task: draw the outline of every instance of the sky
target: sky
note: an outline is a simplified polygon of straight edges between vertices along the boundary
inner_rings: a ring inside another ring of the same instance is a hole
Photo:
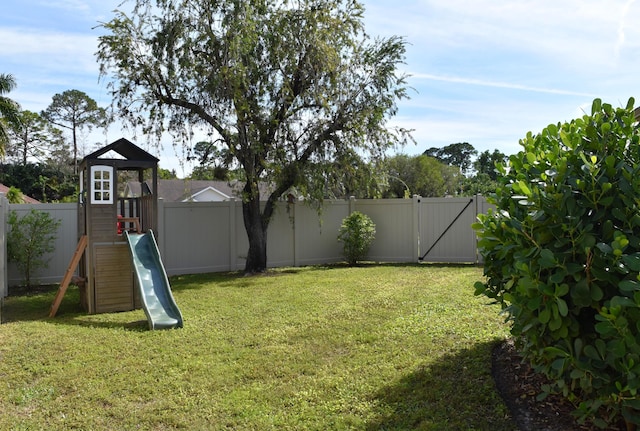
[[[529,132],[540,133],[548,124],[568,121],[589,113],[593,99],[598,98],[615,106],[625,106],[629,97],[639,97],[640,75],[640,0],[361,0],[365,7],[365,29],[370,36],[402,36],[407,44],[406,59],[400,70],[408,76],[410,99],[401,101],[398,112],[389,124],[412,129],[415,142],[397,151],[410,155],[419,154],[427,149],[462,142],[470,143],[478,152],[498,150],[508,155],[520,151],[519,141]],[[18,87],[7,95],[27,110],[40,112],[50,104],[53,95],[72,89],[83,91],[105,108],[111,103],[104,79],[100,80],[95,54],[98,36],[102,34],[98,25],[111,19],[122,0],[4,0],[0,17],[0,73],[13,74]],[[136,143],[159,157],[161,168],[175,169],[180,178],[192,170],[180,152],[167,143],[160,148],[146,146],[146,141],[138,139]],[[88,152],[123,137],[133,140],[130,132],[115,124],[105,133],[85,135],[83,149]],[[130,9],[130,3],[123,3],[122,10]]]

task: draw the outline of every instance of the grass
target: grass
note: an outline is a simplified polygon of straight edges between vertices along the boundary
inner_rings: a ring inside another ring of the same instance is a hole
[[[70,288],[55,319],[46,318],[55,292],[6,298],[2,315],[5,322],[0,329],[0,429],[7,430],[117,430],[494,430],[515,430],[490,376],[491,346],[508,334],[496,307],[483,298],[473,296],[473,283],[482,277],[481,268],[420,265],[385,265],[358,267],[316,267],[275,270],[264,276],[244,277],[239,274],[211,274],[174,277],[171,281],[174,295],[184,317],[184,329],[148,332],[143,311],[93,315],[83,314],[78,306],[78,291]]]

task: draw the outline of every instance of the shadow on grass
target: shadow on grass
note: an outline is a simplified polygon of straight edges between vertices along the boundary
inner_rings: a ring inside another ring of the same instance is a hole
[[[43,320],[47,319],[57,290],[47,290],[49,291],[30,292],[32,293],[21,295],[11,295],[5,298],[3,302],[2,317],[2,323],[18,321],[30,321]],[[76,292],[77,301],[73,304],[69,301],[63,300],[58,313],[69,312],[76,312],[81,311],[81,307],[79,303],[79,294]],[[73,289],[69,288],[69,296],[73,296]]]
[[[344,262],[338,262],[326,264],[295,267],[270,268],[265,272],[259,273],[247,274],[242,271],[211,272],[205,273],[181,275],[174,275],[169,278],[172,290],[176,291],[200,289],[213,283],[222,286],[232,283],[236,288],[238,285],[238,280],[246,279],[246,286],[251,285],[261,278],[266,277],[293,275],[302,272],[316,271],[321,272],[347,268],[399,267],[424,268],[466,268],[478,266],[470,263],[449,263],[381,262],[363,261],[351,266]]]
[[[70,285],[59,307],[55,317],[50,318],[49,313],[57,291],[51,289],[19,295],[15,295],[5,298],[2,307],[2,323],[34,321],[44,321],[55,324],[84,326],[108,328],[122,328],[133,331],[140,332],[148,330],[148,322],[144,320],[137,320],[125,323],[107,318],[109,314],[89,316],[83,309],[80,303],[80,297],[78,288]],[[142,318],[144,312],[140,311]]]
[[[103,319],[99,320],[92,319],[90,315],[83,314],[81,315],[71,316],[63,318],[54,323],[71,325],[84,326],[96,328],[121,329],[133,332],[145,332],[149,331],[148,320],[136,320],[129,322],[116,321]],[[114,313],[105,313],[100,316],[107,316]]]
[[[380,406],[381,415],[367,425],[367,431],[389,430],[474,430],[513,431],[517,429],[495,387],[491,372],[491,351],[496,342],[476,344],[472,349],[467,349],[442,357],[435,362],[421,366],[413,372],[392,383],[373,396]]]

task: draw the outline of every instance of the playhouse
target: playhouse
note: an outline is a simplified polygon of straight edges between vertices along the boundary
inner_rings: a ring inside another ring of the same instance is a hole
[[[140,296],[135,285],[135,280],[131,257],[126,239],[123,233],[131,230],[139,234],[150,231],[157,232],[157,197],[149,190],[157,190],[157,173],[158,159],[126,139],[122,138],[84,157],[79,166],[80,180],[80,193],[78,205],[78,238],[86,237],[86,248],[78,266],[78,274],[84,282],[81,297],[83,307],[89,314],[131,310],[141,307]],[[132,176],[141,183],[142,196],[134,198],[120,198],[118,192],[121,187],[120,179]],[[148,187],[148,181],[153,185]]]
[[[65,274],[52,304],[49,316],[54,317],[70,282],[74,281],[80,289],[80,298],[83,308],[90,314],[131,310],[142,307],[147,317],[150,329],[179,328],[183,326],[182,314],[175,302],[156,240],[158,204],[157,197],[150,190],[157,190],[157,169],[158,159],[125,139],[122,138],[85,157],[80,164],[80,190],[78,202],[78,245]],[[136,175],[142,191],[140,197],[120,197],[124,182],[129,181],[132,174]],[[73,275],[77,268],[79,276]]]

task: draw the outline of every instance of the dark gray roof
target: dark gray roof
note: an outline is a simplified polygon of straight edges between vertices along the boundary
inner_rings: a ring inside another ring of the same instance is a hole
[[[229,197],[240,198],[243,185],[241,182],[214,181],[179,179],[171,180],[158,180],[158,197],[163,199],[166,202],[180,202],[186,200],[200,192],[210,187]],[[127,182],[127,188],[130,194],[134,196],[140,196],[140,183],[133,181]],[[266,186],[261,186],[261,199],[266,200],[270,191]]]
[[[124,138],[120,138],[112,143],[88,155],[83,158],[88,160],[97,159],[110,151],[114,151],[126,159],[133,161],[144,161],[157,163],[160,160],[131,142]]]

